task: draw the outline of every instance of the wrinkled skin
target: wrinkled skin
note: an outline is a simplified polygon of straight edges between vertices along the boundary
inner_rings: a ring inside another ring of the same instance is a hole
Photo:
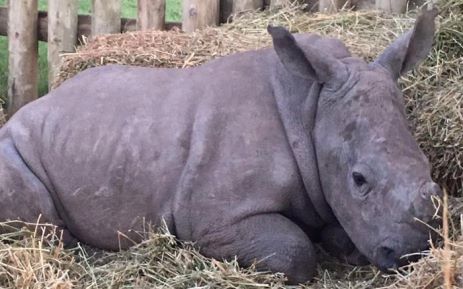
[[[244,267],[257,260],[259,269],[285,273],[289,283],[305,282],[312,278],[316,267],[316,256],[313,243],[321,241],[325,248],[349,262],[359,264],[370,262],[385,270],[401,265],[405,260],[402,255],[419,251],[428,247],[429,229],[416,219],[431,223],[434,210],[430,199],[441,192],[431,179],[429,164],[407,128],[402,97],[396,79],[426,57],[432,43],[436,11],[428,11],[418,19],[414,30],[399,38],[371,65],[352,56],[340,41],[313,35],[292,35],[283,28],[268,27],[274,42],[274,48],[238,54],[213,61],[200,67],[180,70],[112,66],[90,69],[69,80],[48,95],[26,106],[16,113],[0,131],[0,220],[17,219],[34,223],[40,215],[41,221],[54,223],[62,229],[67,243],[78,240],[99,248],[117,250],[138,243],[145,221],[158,226],[162,221],[179,239],[195,241],[203,254],[219,259],[236,257]]]

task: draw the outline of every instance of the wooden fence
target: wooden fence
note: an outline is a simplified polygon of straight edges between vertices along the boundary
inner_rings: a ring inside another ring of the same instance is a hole
[[[266,6],[276,6],[285,5],[294,0],[183,0],[183,17],[181,23],[169,23],[165,21],[166,0],[137,0],[138,8],[137,19],[121,19],[121,0],[92,0],[92,15],[78,15],[78,0],[48,0],[48,12],[38,10],[38,0],[8,0],[8,7],[0,7],[0,35],[9,37],[9,59],[8,104],[7,111],[10,116],[22,106],[38,97],[38,51],[38,41],[48,41],[49,82],[53,82],[60,64],[60,54],[74,51],[79,38],[83,35],[87,36],[112,33],[118,33],[132,30],[169,29],[175,26],[180,27],[186,32],[190,32],[205,26],[218,24],[225,21],[232,13],[253,9],[260,9]],[[392,12],[401,12],[405,7],[406,0],[376,0],[376,7]],[[319,0],[320,11],[333,11],[354,0]]]

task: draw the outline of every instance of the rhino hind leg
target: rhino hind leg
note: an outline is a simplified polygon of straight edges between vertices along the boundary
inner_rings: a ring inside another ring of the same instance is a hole
[[[241,266],[250,266],[255,262],[258,270],[284,273],[287,278],[289,284],[297,284],[306,282],[312,280],[316,267],[316,253],[313,245],[305,233],[295,224],[283,216],[278,214],[263,214],[249,217],[231,226],[226,226],[224,230],[214,231],[214,233],[207,234],[197,242],[201,250],[204,255],[220,259],[225,256],[229,259],[236,257]]]
[[[63,222],[58,214],[51,196],[49,192],[45,186],[31,170],[21,155],[16,148],[13,141],[3,134],[0,138],[0,222],[5,222],[0,228],[0,233],[5,233],[19,227],[27,226],[32,230],[36,229],[34,224],[40,223],[43,224],[47,223],[57,226],[58,230],[62,230],[63,242],[67,245],[74,244],[75,239],[72,236],[66,229]],[[42,226],[47,231],[52,230],[52,226]],[[60,235],[61,231],[56,233]]]

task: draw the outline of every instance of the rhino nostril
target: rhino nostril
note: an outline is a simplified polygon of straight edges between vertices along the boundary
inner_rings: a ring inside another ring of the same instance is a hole
[[[379,248],[379,252],[380,256],[386,259],[389,259],[394,256],[395,251],[392,249],[388,247],[383,246]]]
[[[397,259],[395,255],[395,250],[389,247],[383,246],[382,246],[378,248],[378,261],[379,259],[378,266],[382,272],[390,272],[397,269],[398,268]]]
[[[426,200],[427,199],[428,199],[430,195],[429,195],[427,191],[422,191],[421,193],[421,197]]]

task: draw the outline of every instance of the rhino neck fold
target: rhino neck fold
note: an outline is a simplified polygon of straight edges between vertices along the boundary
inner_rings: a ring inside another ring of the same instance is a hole
[[[324,222],[329,223],[334,223],[336,219],[329,205],[326,200],[322,189],[318,171],[317,159],[315,154],[315,150],[312,138],[312,132],[314,125],[320,88],[320,84],[313,82],[312,84],[307,80],[292,76],[281,65],[275,65],[278,69],[273,73],[272,82],[274,95],[282,123],[285,129],[287,139],[294,154],[303,183],[307,193],[316,211]]]

